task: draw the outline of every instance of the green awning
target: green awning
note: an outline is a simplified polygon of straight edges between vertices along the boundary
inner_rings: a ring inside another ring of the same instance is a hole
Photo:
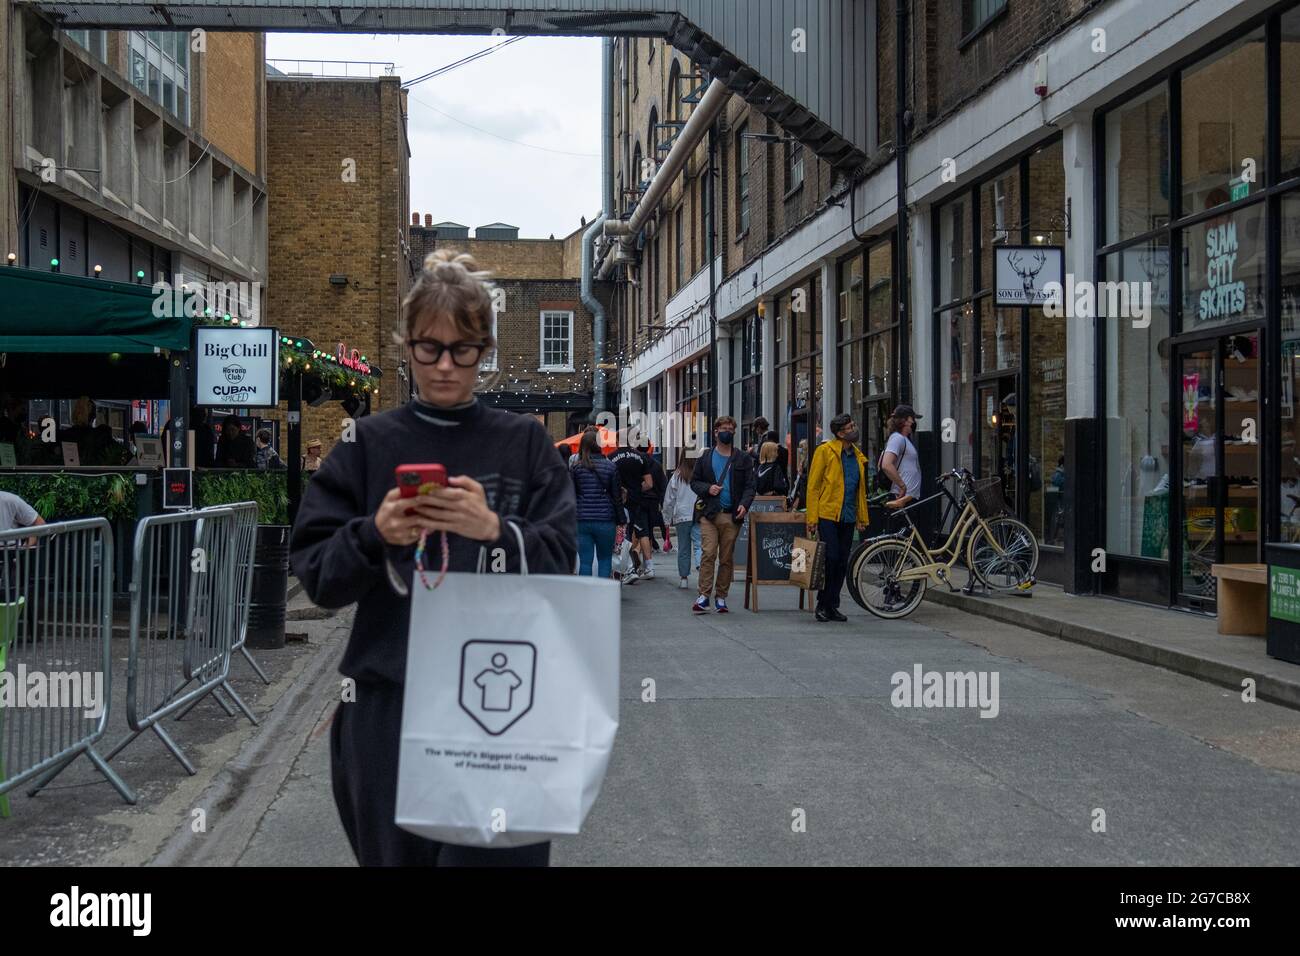
[[[147,353],[159,348],[184,351],[190,348],[191,318],[160,318],[153,314],[154,297],[151,287],[13,267],[0,266],[0,352],[57,353]]]

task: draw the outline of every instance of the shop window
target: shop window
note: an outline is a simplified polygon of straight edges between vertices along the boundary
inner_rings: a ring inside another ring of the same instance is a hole
[[[1265,138],[1266,121],[1265,100],[1266,83],[1264,29],[1259,29],[1183,73],[1181,98],[1182,214],[1189,215],[1257,193],[1267,181]]]
[[[997,246],[1009,243],[1015,244],[1021,242],[1022,231],[1021,214],[1020,164],[1018,164],[979,187],[980,206],[979,213],[980,231],[981,269],[979,278],[980,288],[975,291],[991,290],[994,284],[994,258],[997,253]]]
[[[1028,441],[1028,457],[1026,465],[1027,522],[1044,545],[1064,546],[1064,522],[1066,383],[1067,320],[1047,317],[1038,309],[1028,310],[1028,405],[1020,428]],[[1055,245],[1063,243],[1064,179],[1063,145],[1059,140],[1029,156],[1029,243]]]
[[[1263,321],[1265,310],[1265,211],[1262,203],[1196,224],[1184,230],[1183,281],[1183,332],[1252,319]]]
[[[891,327],[895,322],[894,313],[895,301],[892,279],[894,265],[893,258],[893,247],[891,242],[883,242],[871,247],[868,264],[869,286],[867,297],[867,323],[868,331],[875,332]]]
[[[1280,180],[1300,175],[1300,7],[1295,7],[1281,17],[1281,72],[1280,135],[1281,157]]]
[[[1300,394],[1300,192],[1285,195],[1282,200],[1281,335],[1281,399],[1279,408],[1281,453],[1280,458],[1280,501],[1281,541],[1300,543],[1300,419],[1297,415],[1297,398]]]
[[[940,242],[939,247],[939,303],[945,304],[970,295],[972,291],[973,261],[969,205],[964,196],[941,207],[939,217]]]
[[[1105,457],[1106,464],[1105,547],[1109,553],[1167,560],[1168,542],[1170,453],[1169,438],[1170,323],[1168,285],[1169,246],[1152,242],[1111,254],[1105,258],[1104,277],[1109,282],[1152,282],[1153,296],[1149,327],[1123,319],[1106,322],[1106,410]]]
[[[1105,178],[1106,210],[1105,215],[1106,245],[1143,235],[1168,223],[1170,212],[1170,144],[1167,88],[1163,84],[1107,115],[1105,126]]]
[[[980,361],[979,368],[982,373],[1013,369],[1020,367],[1021,320],[1022,310],[1018,308],[994,308],[991,295],[979,299]]]
[[[969,305],[939,313],[941,419],[952,419],[955,441],[941,441],[941,464],[944,471],[957,467],[972,468],[972,458],[974,427],[972,418],[974,366],[973,357],[973,307]]]

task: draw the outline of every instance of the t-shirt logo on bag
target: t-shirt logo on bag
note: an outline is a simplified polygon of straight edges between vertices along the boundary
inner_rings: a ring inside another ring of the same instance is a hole
[[[529,642],[489,641],[471,640],[462,645],[459,702],[462,709],[490,735],[499,736],[532,708],[536,670],[536,647]]]

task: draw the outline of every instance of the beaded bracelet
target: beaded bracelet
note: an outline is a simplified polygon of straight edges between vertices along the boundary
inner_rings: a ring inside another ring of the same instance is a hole
[[[427,590],[435,589],[441,584],[447,573],[449,565],[449,545],[446,532],[440,530],[442,558],[442,566],[437,579],[431,586],[425,574],[424,559],[426,548],[427,532],[421,532],[415,553],[415,563],[421,582]]]

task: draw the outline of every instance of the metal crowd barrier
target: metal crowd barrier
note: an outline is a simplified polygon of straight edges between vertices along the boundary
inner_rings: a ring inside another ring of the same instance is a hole
[[[137,524],[134,546],[126,707],[130,734],[117,744],[107,756],[110,760],[142,733],[151,729],[190,775],[197,771],[160,723],[164,717],[190,707],[210,693],[230,716],[235,714],[216,691],[228,696],[253,724],[257,719],[228,682],[231,656],[247,616],[257,512],[252,502],[146,517]]]
[[[136,803],[136,795],[93,748],[106,731],[110,711],[113,542],[109,521],[99,517],[0,532],[0,816],[8,816],[7,792],[31,780],[37,780],[28,793],[34,795],[83,753],[130,805]]]
[[[243,581],[243,597],[238,610],[238,625],[235,643],[232,650],[240,653],[265,684],[270,684],[270,679],[245,647],[254,570],[258,521],[258,511],[255,503],[237,505],[236,524],[241,543],[239,547],[240,571]]]

